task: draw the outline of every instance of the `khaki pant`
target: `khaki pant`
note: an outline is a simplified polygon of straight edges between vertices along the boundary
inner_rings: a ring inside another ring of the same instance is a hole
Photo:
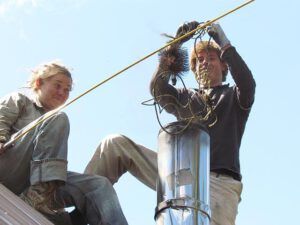
[[[85,170],[85,173],[91,174],[95,174],[107,177],[111,182],[112,184],[116,183],[121,176],[128,171],[134,176],[149,187],[155,190],[156,186],[156,181],[158,172],[157,167],[157,154],[153,151],[135,143],[125,136],[116,134],[117,135],[111,135],[102,140],[95,153]],[[211,172],[210,177],[210,206],[212,213],[211,225],[234,225],[241,193],[242,189],[242,183],[226,175],[218,175],[215,173]]]

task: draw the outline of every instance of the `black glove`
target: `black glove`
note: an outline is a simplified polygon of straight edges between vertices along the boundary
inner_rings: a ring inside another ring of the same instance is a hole
[[[185,23],[182,25],[177,29],[176,36],[174,37],[178,38],[193,30],[197,28],[200,23],[196,21],[192,21],[192,22]],[[180,44],[182,44],[187,41],[191,39],[193,37],[194,33],[186,37],[179,41]]]
[[[207,27],[207,31],[208,33],[221,48],[225,47],[225,46],[230,44],[230,42],[226,36],[224,32],[219,23],[212,23],[211,26]]]

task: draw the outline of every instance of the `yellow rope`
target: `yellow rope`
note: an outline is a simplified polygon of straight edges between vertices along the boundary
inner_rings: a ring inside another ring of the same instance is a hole
[[[79,99],[80,98],[92,91],[98,87],[112,79],[122,73],[150,57],[159,52],[165,48],[180,41],[181,40],[191,35],[192,35],[199,30],[203,29],[218,20],[228,15],[249,4],[255,0],[250,0],[235,8],[213,19],[198,26],[198,27],[182,36],[171,41],[162,47],[145,56],[124,68],[120,70],[114,74],[100,82],[78,96],[61,106],[54,110],[50,111],[37,120],[37,123],[28,128],[23,130],[20,134],[16,136],[5,144],[3,148],[6,148],[10,146],[30,131],[43,122],[47,119],[54,115],[56,113],[60,111]]]

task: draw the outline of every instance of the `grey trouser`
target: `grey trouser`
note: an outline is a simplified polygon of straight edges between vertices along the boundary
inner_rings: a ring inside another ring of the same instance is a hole
[[[64,201],[67,206],[75,206],[85,219],[86,223],[93,225],[128,225],[122,211],[116,194],[110,182],[104,177],[67,172],[67,144],[69,132],[69,122],[66,113],[59,113],[56,115],[47,119],[16,142],[14,146],[6,150],[6,152],[0,156],[0,182],[16,194],[20,194],[28,187],[37,183],[55,180],[65,181],[65,186],[60,187],[58,194],[58,199]]]
[[[16,194],[19,194],[25,190],[28,186],[36,184],[40,182],[44,182],[56,180],[66,181],[67,175],[67,144],[69,132],[69,123],[67,115],[61,112],[44,121],[25,135],[11,147],[7,149],[5,153],[0,156],[0,182]],[[14,137],[23,130],[13,135]],[[31,124],[22,129],[24,129],[31,126]]]
[[[107,177],[111,182],[113,184],[126,172],[128,171],[145,184],[154,190],[156,186],[156,181],[158,172],[157,167],[157,154],[153,151],[135,143],[127,137],[118,134],[114,135],[111,135],[103,139],[85,170],[85,173],[91,174],[95,174]],[[217,175],[211,171],[210,178],[210,206],[212,213],[211,225],[234,225],[241,193],[242,189],[242,183],[228,176],[221,175]]]

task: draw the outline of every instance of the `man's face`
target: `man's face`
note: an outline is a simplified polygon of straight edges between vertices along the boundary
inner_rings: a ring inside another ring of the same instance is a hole
[[[38,79],[36,82],[38,98],[45,110],[48,111],[52,110],[60,106],[65,103],[69,96],[69,92],[70,92],[72,85],[72,79],[64,74],[60,73],[45,79]]]
[[[226,64],[221,62],[217,52],[213,50],[203,50],[199,52],[198,53],[198,59],[196,62],[196,79],[199,84],[203,87],[211,86],[212,87],[217,86],[222,84],[222,73],[226,68]],[[205,79],[207,77],[208,82],[207,83]]]

